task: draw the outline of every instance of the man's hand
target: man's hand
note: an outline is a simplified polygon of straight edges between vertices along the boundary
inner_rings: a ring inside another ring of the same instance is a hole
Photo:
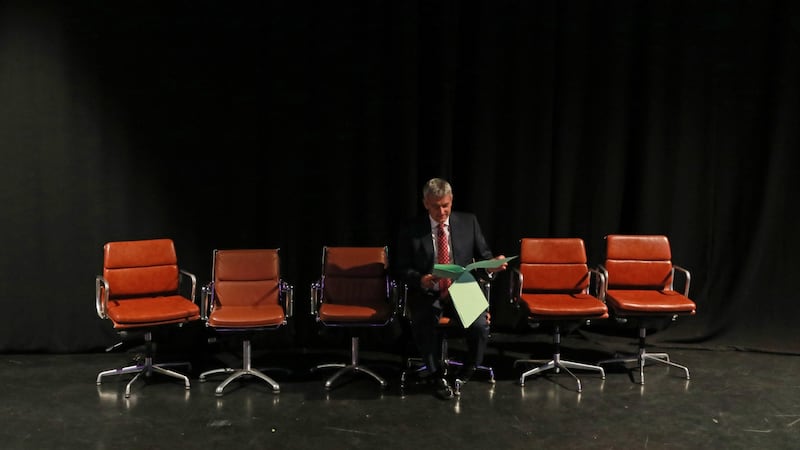
[[[494,273],[502,271],[507,269],[508,263],[505,263],[500,266],[499,267],[486,269],[488,273]],[[493,258],[494,259],[502,259],[506,257],[503,255],[499,255]]]
[[[438,282],[439,278],[434,276],[433,274],[427,274],[422,276],[420,282],[422,289],[427,290],[432,290]]]

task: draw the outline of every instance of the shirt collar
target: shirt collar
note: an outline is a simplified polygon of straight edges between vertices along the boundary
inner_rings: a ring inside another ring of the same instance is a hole
[[[434,230],[438,228],[439,223],[429,216],[429,222],[432,230],[433,229]],[[444,223],[446,229],[449,229],[449,221],[450,217],[448,217]]]

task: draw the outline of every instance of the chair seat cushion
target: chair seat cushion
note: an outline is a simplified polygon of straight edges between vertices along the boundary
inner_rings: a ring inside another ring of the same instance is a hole
[[[324,323],[364,323],[365,325],[372,324],[383,324],[390,319],[392,312],[391,306],[387,303],[379,303],[374,306],[348,305],[341,304],[325,303],[321,305],[318,313],[320,321]]]
[[[555,293],[538,294],[536,293],[523,293],[520,299],[527,307],[531,316],[541,319],[584,318],[608,318],[608,310],[605,304],[597,298],[587,294],[577,293],[570,294],[566,293],[561,294]]]
[[[108,316],[114,324],[115,328],[123,328],[140,327],[178,323],[199,319],[200,315],[199,306],[186,298],[179,295],[138,298],[117,299],[108,301]]]
[[[262,305],[224,305],[216,307],[209,316],[207,323],[210,326],[219,328],[223,327],[230,328],[248,328],[278,326],[283,325],[285,318],[284,311],[281,305],[277,304],[266,304]]]
[[[673,290],[660,290],[608,289],[606,295],[606,302],[619,315],[626,315],[675,314],[683,314],[690,315],[695,314],[696,304],[689,298]]]

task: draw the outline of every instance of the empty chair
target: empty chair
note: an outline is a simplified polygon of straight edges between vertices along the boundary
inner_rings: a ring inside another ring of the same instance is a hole
[[[349,332],[351,340],[351,357],[349,363],[331,363],[318,365],[315,369],[338,368],[336,372],[324,381],[325,389],[331,389],[339,378],[349,373],[364,373],[376,380],[382,388],[388,387],[388,382],[373,370],[361,364],[359,357],[359,331],[366,328],[385,327],[393,321],[399,311],[402,300],[397,284],[389,274],[388,247],[338,247],[324,246],[322,252],[321,276],[311,285],[311,313],[319,323],[326,327],[337,327]]]
[[[216,396],[221,396],[228,385],[235,380],[243,378],[260,379],[267,383],[275,394],[280,391],[280,384],[260,370],[252,367],[251,337],[255,334],[284,327],[292,314],[293,304],[293,287],[281,278],[279,249],[231,249],[229,250],[214,250],[212,257],[212,280],[203,288],[202,303],[202,311],[206,326],[212,329],[218,334],[238,337],[242,339],[242,368],[223,367],[203,372],[199,377],[199,381],[206,381],[211,375],[224,374],[228,375],[215,389]]]
[[[130,397],[132,384],[143,374],[148,377],[155,373],[182,380],[186,389],[190,389],[190,382],[187,376],[166,367],[174,365],[189,365],[189,363],[155,364],[153,335],[156,331],[165,327],[181,326],[190,322],[200,319],[200,308],[195,302],[196,278],[194,274],[179,268],[174,243],[170,238],[109,242],[104,245],[103,273],[95,278],[96,293],[95,298],[96,312],[100,318],[110,320],[114,328],[122,334],[141,332],[144,338],[145,352],[142,360],[133,365],[99,372],[96,381],[99,386],[104,377],[113,375],[136,374],[126,385],[125,398]]]
[[[690,282],[690,273],[687,269],[673,264],[671,260],[671,249],[668,237],[661,235],[607,235],[606,240],[605,262],[599,268],[604,274],[607,281],[604,297],[614,319],[620,323],[631,324],[639,329],[638,354],[634,356],[604,360],[600,364],[636,362],[639,374],[639,383],[644,385],[644,367],[649,361],[678,368],[684,371],[686,380],[690,378],[689,369],[671,361],[667,353],[648,353],[646,349],[647,329],[662,329],[672,323],[680,316],[694,315],[696,311],[696,303],[688,297]],[[681,274],[683,289],[679,291],[672,288],[677,274]]]
[[[581,380],[568,369],[597,371],[604,380],[606,374],[601,366],[561,359],[561,336],[591,321],[608,318],[608,310],[604,302],[589,291],[602,292],[605,278],[600,271],[588,267],[583,239],[576,238],[525,238],[520,241],[519,267],[514,269],[516,277],[512,277],[512,298],[527,314],[527,320],[534,325],[549,323],[553,328],[553,358],[541,365],[520,374],[519,385],[524,386],[526,378],[552,370],[558,373],[562,369],[577,381],[577,393],[582,391]],[[517,360],[515,364],[538,362],[538,360]]]

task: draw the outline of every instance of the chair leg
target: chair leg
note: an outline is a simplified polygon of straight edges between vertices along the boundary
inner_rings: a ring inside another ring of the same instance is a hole
[[[442,353],[446,367],[462,367],[464,363],[450,358],[449,353],[448,342],[446,338],[444,338],[442,344]],[[492,367],[484,365],[477,365],[476,368],[476,372],[485,372],[488,376],[488,381],[491,385],[496,383],[495,375]]]
[[[400,385],[401,390],[405,387],[405,383],[410,373],[419,373],[427,370],[427,365],[421,363],[420,358],[408,358],[406,361],[406,369],[401,372]],[[450,358],[449,353],[448,339],[442,336],[441,344],[442,366],[449,369],[455,367],[463,367],[463,362]],[[482,372],[488,374],[488,381],[491,385],[496,383],[495,375],[492,367],[485,365],[478,365],[475,372]],[[456,379],[454,393],[456,395],[460,395],[461,389],[464,383]],[[417,367],[412,368],[415,361],[420,363]]]
[[[561,338],[559,326],[555,326],[553,337],[554,351],[553,359],[535,368],[529,370],[520,375],[519,386],[524,386],[526,377],[552,370],[559,374],[562,369],[573,378],[574,378],[577,384],[577,393],[582,392],[581,380],[569,369],[584,370],[592,370],[600,373],[601,379],[605,379],[605,370],[599,365],[593,365],[566,360],[562,360],[560,356],[560,342]],[[541,362],[541,360],[518,360],[514,362],[515,367],[518,363],[524,363]]]
[[[382,389],[387,387],[388,383],[385,379],[369,368],[360,364],[359,359],[359,338],[356,336],[351,336],[351,360],[349,364],[339,363],[329,363],[316,366],[315,369],[334,368],[340,368],[323,383],[326,390],[331,390],[338,378],[348,373],[363,373],[368,375],[378,381]]]
[[[137,374],[126,384],[125,394],[125,398],[129,398],[131,394],[131,389],[134,382],[139,379],[142,374],[148,377],[155,373],[157,373],[184,381],[185,389],[190,390],[190,382],[187,376],[167,368],[173,366],[192,366],[187,362],[156,364],[153,363],[153,349],[152,332],[147,331],[144,336],[145,342],[145,357],[143,362],[117,369],[112,369],[100,372],[97,377],[96,384],[100,386],[103,377],[107,376],[129,374]]]
[[[404,363],[406,368],[401,372],[400,381],[400,388],[402,391],[405,387],[408,377],[411,373],[420,374],[426,372],[428,369],[428,365],[423,362],[423,358],[419,357],[406,357]],[[447,353],[447,342],[445,338],[441,338],[441,354],[442,358],[440,362],[441,367],[448,368],[454,365],[460,365],[460,363],[449,359]]]
[[[232,382],[237,379],[246,376],[254,376],[266,382],[271,386],[273,393],[279,393],[280,389],[279,385],[276,381],[259,370],[252,367],[251,360],[251,343],[249,339],[244,339],[242,352],[243,356],[243,365],[242,369],[224,368],[210,370],[200,374],[199,379],[202,382],[206,381],[208,376],[221,373],[231,373],[223,382],[219,384],[215,390],[216,396],[222,396],[226,387]]]
[[[446,367],[463,367],[464,363],[450,358],[449,356],[448,341],[446,337],[442,340],[442,353]],[[474,372],[483,372],[488,374],[488,382],[494,385],[496,382],[495,375],[492,367],[484,365],[477,365]],[[454,383],[454,395],[459,396],[461,395],[461,391],[465,382],[457,378]]]
[[[684,371],[686,380],[690,379],[689,369],[685,366],[676,363],[671,361],[668,353],[648,353],[646,350],[646,327],[639,327],[639,336],[638,353],[634,356],[608,359],[598,362],[598,365],[611,364],[619,364],[636,363],[639,374],[639,379],[638,384],[644,385],[644,368],[648,361],[650,361],[678,368]]]

